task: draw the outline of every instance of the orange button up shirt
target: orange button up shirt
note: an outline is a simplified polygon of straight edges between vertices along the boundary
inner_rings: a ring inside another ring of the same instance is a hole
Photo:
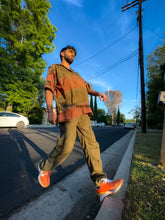
[[[72,119],[83,114],[89,114],[89,117],[93,115],[91,108],[89,104],[88,92],[89,92],[91,87],[92,87],[89,83],[85,82],[80,75],[72,70],[67,68],[61,64],[54,64],[49,67],[46,81],[44,89],[50,89],[54,95],[54,98],[56,102],[57,116],[58,123],[59,122],[64,122]]]

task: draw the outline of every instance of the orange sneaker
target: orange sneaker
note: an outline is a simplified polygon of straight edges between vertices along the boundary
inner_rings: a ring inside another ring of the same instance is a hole
[[[39,167],[38,165],[39,174],[38,176],[38,180],[41,186],[44,188],[48,187],[50,184],[50,171],[42,171]]]
[[[100,198],[100,201],[102,201],[106,196],[110,194],[114,194],[118,192],[122,186],[123,184],[123,179],[119,179],[114,181],[109,180],[105,178],[106,179],[102,179],[100,186],[101,187],[97,187],[96,190],[97,194]]]

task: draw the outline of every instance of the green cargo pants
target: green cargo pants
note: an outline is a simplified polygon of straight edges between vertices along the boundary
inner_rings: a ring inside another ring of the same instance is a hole
[[[86,113],[82,115],[72,119],[69,121],[64,123],[60,123],[60,131],[61,133],[58,139],[55,147],[46,160],[41,160],[40,165],[41,170],[45,171],[49,171],[53,169],[62,163],[69,155],[73,149],[75,142],[76,136],[78,133],[79,140],[84,152],[88,168],[90,172],[91,178],[95,184],[97,188],[100,184],[100,179],[102,178],[106,178],[106,174],[103,172],[101,159],[100,156],[100,150],[98,142],[96,141],[94,133],[92,129],[89,116]]]

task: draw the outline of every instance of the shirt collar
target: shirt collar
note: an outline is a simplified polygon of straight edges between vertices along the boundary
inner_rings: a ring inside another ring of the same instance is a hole
[[[70,68],[70,69],[66,67],[60,63],[56,64],[59,65],[72,72],[74,72],[73,69]]]

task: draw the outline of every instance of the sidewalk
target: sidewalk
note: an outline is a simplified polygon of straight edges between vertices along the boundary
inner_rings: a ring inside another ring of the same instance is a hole
[[[95,189],[93,183],[90,178],[88,169],[86,164],[74,172],[52,187],[44,193],[38,198],[34,201],[32,201],[24,206],[10,217],[9,216],[9,220],[34,220],[38,219],[43,220],[47,219],[52,220],[63,220],[74,208],[79,202],[85,201],[86,204],[88,204],[88,200],[90,201],[96,198]],[[124,197],[127,185],[127,181],[129,176],[130,162],[131,164],[133,146],[135,135],[132,130],[130,132],[112,145],[105,151],[101,155],[103,163],[103,169],[107,166],[112,157],[114,157],[116,150],[120,150],[120,147],[124,144],[128,144],[128,140],[132,139],[131,140],[128,148],[124,156],[117,172],[115,176],[115,179],[124,175],[124,184],[120,191],[116,195],[109,197],[105,198],[100,210],[95,220],[102,220],[111,219],[113,220],[122,218],[113,218],[116,214],[114,211],[112,215],[110,210],[118,209],[122,215],[122,210],[123,206],[121,201]],[[120,206],[114,202],[117,200],[120,202]],[[123,170],[127,170],[127,176],[125,175]],[[112,197],[113,202],[109,201]]]

